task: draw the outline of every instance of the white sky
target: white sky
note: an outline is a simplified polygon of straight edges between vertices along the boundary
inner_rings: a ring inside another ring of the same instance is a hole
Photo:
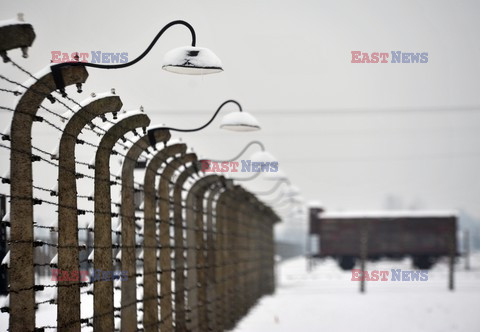
[[[327,209],[359,210],[384,208],[388,196],[395,196],[403,208],[462,209],[480,218],[480,95],[478,91],[480,80],[480,4],[475,1],[285,1],[224,1],[21,1],[0,3],[0,19],[14,18],[17,12],[23,12],[27,21],[33,24],[37,36],[28,59],[22,59],[16,51],[10,55],[31,71],[36,72],[49,63],[52,51],[77,52],[128,52],[130,61],[143,51],[160,28],[173,19],[185,19],[195,27],[198,46],[210,47],[222,60],[226,72],[201,78],[177,75],[160,70],[163,53],[174,47],[190,44],[190,33],[183,27],[174,27],[164,35],[146,59],[127,69],[112,71],[90,69],[84,95],[70,94],[81,101],[92,91],[99,93],[115,87],[126,109],[144,106],[153,123],[165,123],[170,126],[184,128],[199,126],[208,120],[215,109],[226,99],[236,99],[261,122],[263,130],[255,133],[231,133],[218,130],[219,120],[202,132],[181,136],[202,157],[226,158],[236,155],[247,142],[258,138],[280,162],[280,167],[301,190],[306,199],[322,200]],[[350,64],[352,50],[371,52],[429,52],[429,62],[425,64]],[[34,141],[52,151],[57,141],[45,130],[34,134]],[[2,64],[2,73],[22,81],[27,78],[7,64]],[[253,189],[268,189],[270,183],[260,180],[247,185]],[[0,171],[8,169],[8,155],[2,149]],[[11,115],[0,111],[2,128]],[[11,106],[3,93],[0,98]]]

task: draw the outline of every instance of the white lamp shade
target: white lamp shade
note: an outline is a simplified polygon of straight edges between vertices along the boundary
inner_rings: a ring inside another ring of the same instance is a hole
[[[216,73],[223,71],[220,59],[209,49],[191,46],[185,46],[183,47],[175,48],[165,54],[162,68],[167,71],[181,74],[196,75],[202,75]]]
[[[227,114],[223,117],[221,121],[220,128],[235,131],[255,131],[260,130],[260,126],[258,122],[254,116],[247,112],[233,112]]]

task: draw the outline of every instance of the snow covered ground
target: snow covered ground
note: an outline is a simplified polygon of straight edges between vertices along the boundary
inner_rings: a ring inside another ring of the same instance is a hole
[[[372,281],[366,282],[366,294],[359,293],[359,282],[350,280],[352,276],[351,271],[346,272],[339,269],[334,261],[330,259],[320,262],[310,273],[306,272],[306,261],[302,258],[297,258],[281,263],[278,267],[278,281],[276,294],[261,299],[258,304],[236,327],[235,332],[268,332],[273,331],[298,332],[321,331],[407,331],[411,332],[420,331],[460,331],[471,332],[480,331],[480,252],[471,257],[471,271],[465,271],[463,260],[459,260],[456,266],[455,281],[455,291],[448,291],[448,271],[446,262],[439,262],[428,274],[428,281]],[[384,261],[367,264],[366,270],[388,270],[393,269],[412,270],[409,259],[399,261]]]
[[[332,258],[319,262],[311,272],[307,272],[305,259],[297,258],[283,262],[278,267],[278,284],[276,293],[272,296],[264,297],[239,324],[233,332],[256,332],[365,331],[373,332],[382,331],[407,331],[411,332],[422,331],[434,332],[453,331],[480,332],[480,252],[471,257],[471,271],[465,271],[463,259],[456,264],[455,283],[456,289],[452,292],[447,289],[448,273],[446,262],[439,262],[428,274],[428,281],[371,281],[366,283],[366,294],[359,293],[359,282],[351,281],[352,273],[340,270]],[[41,304],[37,313],[37,326],[55,325],[56,318],[55,305]],[[410,261],[406,259],[402,261],[384,261],[367,264],[366,270],[388,270],[393,269],[412,270]],[[92,296],[85,294],[82,297],[82,317],[90,317],[92,313]],[[36,294],[38,302],[55,297],[56,288],[50,288]],[[0,331],[6,331],[8,326],[8,314],[0,313]],[[46,278],[41,278],[40,283],[45,284],[52,283]],[[118,291],[115,297],[118,306],[119,296]],[[4,301],[6,297],[0,297],[0,303]],[[87,327],[84,331],[92,331]]]

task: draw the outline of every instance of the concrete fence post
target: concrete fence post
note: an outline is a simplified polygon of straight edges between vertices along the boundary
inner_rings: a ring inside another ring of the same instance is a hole
[[[122,103],[118,96],[109,96],[94,100],[78,110],[70,119],[65,127],[60,140],[59,149],[58,194],[58,268],[63,271],[75,271],[79,269],[78,224],[77,201],[77,180],[75,158],[75,150],[78,137],[84,127],[97,117],[106,114],[120,111]],[[80,286],[78,281],[59,281],[57,315],[58,331],[80,331]]]
[[[122,187],[121,191],[122,199],[121,208],[122,240],[123,246],[121,260],[122,271],[127,271],[128,275],[128,279],[122,281],[121,288],[121,332],[132,332],[137,330],[137,299],[136,294],[137,290],[136,275],[137,273],[136,264],[135,217],[135,203],[134,198],[135,194],[134,183],[134,172],[135,166],[141,154],[150,147],[149,138],[147,134],[136,141],[130,148],[127,153],[122,165]],[[156,142],[162,142],[166,143],[170,138],[170,134],[168,130],[158,130],[154,132]]]
[[[216,230],[215,245],[216,252],[215,253],[215,291],[216,295],[215,308],[216,313],[215,316],[215,321],[219,332],[225,330],[226,322],[226,313],[227,307],[225,306],[226,292],[226,265],[228,261],[226,250],[226,225],[228,221],[226,216],[227,212],[227,203],[229,194],[228,189],[220,193],[216,206],[216,215],[215,226]],[[230,182],[226,181],[226,186],[231,188],[232,184],[230,179]]]
[[[156,237],[157,224],[156,201],[156,177],[159,169],[168,159],[178,155],[184,155],[187,149],[186,144],[173,144],[159,151],[150,161],[147,166],[144,177],[144,269],[143,276],[144,280],[143,285],[144,290],[143,307],[144,314],[143,319],[144,330],[147,332],[152,331],[157,331],[159,322],[158,317],[159,311],[158,302],[157,255],[157,251],[158,245]]]
[[[204,196],[206,192],[212,184],[219,181],[218,175],[209,175],[199,179],[190,189],[186,201],[187,243],[187,265],[189,268],[187,274],[187,285],[188,291],[187,293],[189,317],[187,319],[187,327],[189,331],[206,331],[207,327],[206,288],[206,278],[205,267],[206,263],[204,233],[204,213],[203,206]]]
[[[11,124],[11,155],[10,159],[11,181],[10,189],[11,193],[10,207],[11,221],[11,245],[10,249],[11,261],[9,273],[10,283],[10,307],[9,330],[13,332],[33,331],[35,327],[35,297],[34,284],[33,225],[33,205],[32,152],[32,125],[38,109],[47,96],[51,94],[56,88],[52,74],[48,73],[39,79],[28,88],[21,97],[15,109]],[[61,71],[66,86],[85,82],[88,75],[84,67],[76,66],[74,67],[63,67]]]
[[[160,312],[161,316],[160,330],[163,332],[169,332],[173,331],[173,318],[172,295],[172,261],[171,256],[172,250],[170,240],[171,233],[170,220],[170,185],[172,181],[172,177],[178,169],[188,163],[196,162],[197,158],[195,154],[191,153],[174,159],[166,165],[161,176],[158,191],[159,201],[158,205],[160,214],[160,222],[159,226],[161,251],[160,252],[160,283],[161,287],[160,302]]]
[[[185,220],[183,213],[185,209],[182,194],[184,190],[184,185],[189,178],[196,174],[199,168],[197,164],[195,163],[188,167],[180,174],[175,182],[173,195],[174,207],[174,239],[175,247],[174,251],[175,259],[174,258],[175,274],[174,278],[175,284],[175,294],[174,298],[175,306],[175,332],[182,332],[186,331],[186,314],[185,297],[186,293],[185,280],[185,272],[188,271],[188,267],[185,267],[185,250],[186,246],[184,234],[184,230],[187,226],[183,224]]]
[[[130,131],[140,127],[146,128],[150,122],[148,116],[141,114],[130,116],[119,121],[110,128],[102,138],[98,147],[95,158],[94,211],[95,209],[94,236],[94,269],[102,271],[112,271],[113,267],[112,250],[111,202],[110,177],[110,158],[113,148],[117,141]],[[94,316],[93,323],[95,331],[114,331],[114,323],[113,288],[113,280],[103,280],[94,282]]]
[[[207,199],[206,222],[206,248],[207,257],[206,261],[207,267],[206,283],[207,299],[207,322],[208,324],[207,329],[210,331],[218,331],[215,311],[216,309],[216,285],[218,281],[216,277],[217,264],[216,260],[217,256],[216,254],[219,249],[216,245],[216,239],[219,235],[217,227],[218,225],[218,216],[215,215],[215,204],[219,194],[224,188],[225,180],[222,176],[217,184],[209,193]]]

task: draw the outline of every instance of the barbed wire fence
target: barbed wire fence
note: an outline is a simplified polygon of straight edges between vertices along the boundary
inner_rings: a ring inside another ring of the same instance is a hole
[[[104,94],[93,94],[81,103],[68,94],[58,93],[49,69],[35,75],[7,55],[7,51],[20,48],[25,56],[35,36],[31,25],[19,21],[0,27],[0,53],[6,66],[12,65],[26,82],[0,74],[0,93],[15,100],[15,108],[10,108],[3,101],[0,110],[12,114],[11,124],[1,135],[0,149],[10,155],[10,171],[0,177],[2,192],[7,204],[1,224],[1,239],[6,244],[2,256],[2,268],[7,271],[8,287],[1,309],[3,315],[8,315],[8,331],[81,331],[221,331],[233,328],[261,296],[274,292],[274,260],[273,225],[280,220],[271,209],[246,190],[221,176],[203,174],[198,166],[196,155],[188,152],[186,144],[170,141],[170,132],[158,131],[155,138],[157,144],[152,146],[145,131],[151,121],[142,109],[126,113],[114,89]],[[61,73],[69,94],[72,86],[80,93],[88,75],[83,66],[62,67]],[[60,138],[54,151],[50,153],[41,141],[35,140],[32,130],[34,126]],[[141,181],[135,181],[135,167],[141,159],[148,162]],[[110,162],[111,155],[123,161],[120,174],[112,174]],[[94,158],[89,161],[78,157],[79,153]],[[120,192],[120,199],[112,199],[113,192]]]

